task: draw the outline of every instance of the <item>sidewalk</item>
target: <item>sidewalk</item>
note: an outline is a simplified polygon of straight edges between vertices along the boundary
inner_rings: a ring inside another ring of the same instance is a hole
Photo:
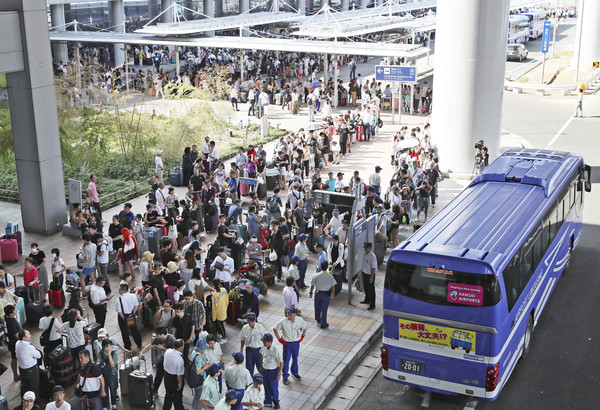
[[[366,306],[356,303],[362,299],[362,295],[353,290],[352,306],[347,303],[347,283],[340,295],[332,301],[329,311],[330,328],[323,330],[314,321],[313,301],[308,296],[308,288],[301,293],[300,307],[309,327],[300,352],[300,372],[303,377],[301,382],[292,378],[287,386],[280,384],[281,406],[285,409],[307,409],[318,408],[359,359],[363,352],[367,351],[382,327],[381,289],[386,265],[379,267],[376,281],[377,307],[374,311],[366,311]],[[326,168],[322,175],[326,175],[329,170],[345,172],[348,177],[356,169],[365,180],[374,171],[375,163],[383,167],[382,180],[386,186],[392,175],[389,152],[393,136],[399,125],[391,125],[390,114],[383,111],[384,126],[371,142],[358,143],[339,165]],[[6,264],[7,270],[14,275],[23,271],[23,259],[28,253],[30,243],[37,242],[48,255],[51,248],[58,247],[67,266],[75,265],[75,256],[82,242],[57,234],[46,236],[23,233],[24,256],[17,263]],[[260,297],[260,321],[268,331],[282,318],[283,301],[282,296],[283,282],[270,287],[267,297]],[[280,128],[295,130],[308,125],[307,108],[303,107],[300,115],[293,116],[277,107],[270,120],[272,124],[280,124]],[[12,381],[12,372],[8,370],[0,378],[2,393],[9,401],[10,409],[19,404],[19,384]],[[228,343],[222,346],[226,363],[232,361],[231,354],[240,350],[239,339],[240,323],[234,326],[227,325]],[[121,340],[116,318],[115,307],[117,298],[113,298],[109,304],[106,327],[110,334]],[[0,208],[0,222],[20,219],[19,205],[3,204]],[[439,198],[454,196],[461,188],[461,182],[446,180],[441,185]],[[403,123],[422,126],[425,117],[402,115]],[[143,212],[146,202],[145,197],[139,197],[131,201],[135,213]],[[110,221],[112,215],[122,210],[118,207],[103,211],[105,221]],[[192,394],[189,388],[184,389],[184,402],[187,408],[191,405]],[[307,276],[308,281],[314,272],[315,257],[311,254]],[[1,356],[1,362],[10,368],[10,355],[5,349]],[[34,345],[39,346],[40,329],[29,329],[33,334]],[[235,114],[246,120],[247,104],[241,104],[240,111]],[[112,292],[117,292],[119,278],[115,275],[111,277]],[[144,345],[150,341],[151,333],[147,328],[142,331]],[[270,156],[274,149],[274,142],[264,145]],[[214,234],[205,238],[204,247],[213,242],[215,238]],[[129,409],[125,396],[119,403],[119,408]],[[178,197],[183,197],[185,189],[179,186],[176,190]],[[159,403],[162,403],[163,387],[159,392]],[[410,232],[401,230],[402,236],[407,237]],[[440,200],[438,209],[444,206],[445,200]],[[345,111],[348,107],[343,107],[333,112]],[[59,317],[61,311],[55,309],[55,316]],[[83,302],[84,307],[91,313],[87,303]],[[17,284],[22,285],[22,278],[18,277]],[[100,189],[103,181],[99,181]],[[70,397],[70,389],[66,397]]]

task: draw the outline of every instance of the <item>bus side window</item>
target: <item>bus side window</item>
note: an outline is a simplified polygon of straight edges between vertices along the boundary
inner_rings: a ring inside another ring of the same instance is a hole
[[[543,258],[545,250],[545,247],[543,241],[543,235],[539,235],[534,243],[533,250],[533,269],[534,271],[541,262]]]
[[[525,255],[523,259],[521,264],[520,277],[520,289],[519,293],[525,288],[532,274],[533,270],[533,250],[534,249],[530,248]]]
[[[550,223],[549,221],[545,221],[543,227],[541,236],[544,249],[548,247],[550,243]]]

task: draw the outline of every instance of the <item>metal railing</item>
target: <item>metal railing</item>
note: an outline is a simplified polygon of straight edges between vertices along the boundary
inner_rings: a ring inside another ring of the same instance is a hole
[[[143,181],[137,182],[133,182],[132,185],[99,197],[100,202],[103,208],[108,209],[116,206],[121,204],[126,201],[137,197],[143,194],[148,193],[150,189],[151,179],[148,179]]]

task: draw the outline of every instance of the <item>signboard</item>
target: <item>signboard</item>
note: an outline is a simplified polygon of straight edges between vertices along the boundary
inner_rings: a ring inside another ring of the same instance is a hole
[[[399,338],[422,343],[449,348],[453,350],[457,349],[461,349],[468,353],[475,354],[476,342],[476,332],[469,331],[442,326],[434,325],[411,321],[403,319],[399,319]]]
[[[73,204],[76,203],[82,204],[83,208],[82,193],[82,185],[81,181],[72,179],[68,179],[69,196],[69,200],[70,210],[73,211]]]
[[[248,178],[242,177],[241,177],[238,178],[240,184],[241,183],[252,186],[256,186],[258,183],[258,179]]]
[[[542,53],[548,53],[549,47],[550,37],[551,25],[551,21],[548,20],[544,22],[544,24],[542,42]]]
[[[350,243],[349,243],[352,256],[352,269],[347,271],[349,280],[354,277],[354,276],[362,271],[362,264],[364,255],[365,255],[363,246],[365,242],[370,242],[374,244],[376,223],[376,216],[374,215],[367,219],[363,218],[356,222],[352,225],[349,239]]]
[[[593,68],[600,68],[600,62],[596,61],[594,61],[593,64]]]
[[[354,203],[355,199],[354,195],[342,193],[328,191],[322,190],[317,190],[313,192],[313,197],[315,201],[321,203],[327,211],[329,211],[336,207],[338,208],[343,208],[343,210],[350,210]],[[343,212],[342,209],[339,210]]]
[[[377,65],[375,68],[375,75],[376,81],[386,81],[409,82],[416,82],[417,71],[415,66],[401,66]]]
[[[450,282],[447,287],[447,301],[452,303],[473,306],[482,306],[484,291],[482,286],[462,284]]]

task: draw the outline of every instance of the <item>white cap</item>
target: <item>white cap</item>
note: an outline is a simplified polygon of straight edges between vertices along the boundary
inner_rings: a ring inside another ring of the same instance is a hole
[[[36,398],[36,396],[34,392],[32,391],[28,391],[23,395],[23,399],[26,400],[35,400]]]

